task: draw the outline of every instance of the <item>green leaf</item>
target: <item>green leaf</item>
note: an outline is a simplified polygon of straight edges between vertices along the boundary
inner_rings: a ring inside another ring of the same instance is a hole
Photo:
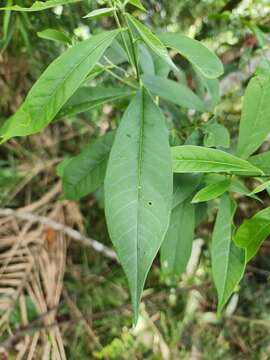
[[[245,268],[245,255],[244,251],[236,246],[232,240],[232,220],[234,213],[234,205],[231,201],[228,195],[224,195],[221,201],[214,229],[211,248],[212,268],[213,276],[218,295],[218,313],[220,313],[242,278]]]
[[[103,104],[107,102],[114,101],[126,97],[130,96],[136,93],[127,88],[101,87],[89,87],[83,86],[76,91],[63,107],[57,116],[58,117],[72,116],[79,113],[85,112],[93,108]]]
[[[230,179],[227,179],[207,186],[202,189],[193,197],[192,202],[193,203],[197,203],[212,200],[220,196],[226,192],[229,188],[231,183]]]
[[[105,179],[105,206],[107,222],[110,235],[119,257],[121,263],[127,276],[131,293],[134,312],[135,323],[138,317],[138,308],[146,277],[148,272],[165,236],[169,223],[173,186],[173,178],[168,137],[168,132],[163,115],[155,104],[146,90],[142,89],[128,107],[120,124],[110,156]]]
[[[211,121],[202,126],[202,130],[203,130],[205,134],[204,141],[204,145],[207,147],[218,147],[229,148],[230,146],[230,136],[229,132],[224,126],[220,124],[215,121]]]
[[[79,155],[74,157],[68,161],[65,166],[62,175],[62,181],[64,194],[67,199],[73,200],[77,200],[95,191],[103,184],[109,155],[114,139],[115,133],[110,131],[107,135],[102,136],[92,143],[87,146]]]
[[[213,172],[238,173],[244,175],[250,174],[257,175],[262,175],[261,170],[255,167],[248,162],[223,151],[210,148],[200,147],[202,146],[183,145],[185,146],[177,146],[171,148],[173,164],[173,171],[179,173],[189,173]]]
[[[24,12],[32,12],[44,10],[61,5],[64,5],[72,3],[76,3],[81,1],[83,0],[50,0],[46,1],[35,1],[31,7],[22,7],[18,5],[2,7],[1,6],[0,10],[10,10]]]
[[[190,38],[186,36],[174,33],[166,32],[159,34],[159,38],[162,42],[166,46],[175,50],[188,60],[191,64],[207,78],[217,78],[222,75],[224,71],[222,62],[220,61],[218,57],[200,42],[196,40]]]
[[[190,199],[187,199],[178,205],[172,210],[169,228],[161,247],[161,262],[163,273],[168,276],[173,276],[180,277],[185,272],[187,264],[191,255],[192,247],[192,242],[194,237],[195,223],[195,207],[190,203]]]
[[[5,141],[15,136],[23,136],[38,133],[51,122],[62,107],[66,102],[80,86],[116,36],[120,31],[104,32],[76,45],[69,49],[51,64],[49,66],[34,85],[28,94],[25,101],[18,111],[6,122],[0,132],[1,137]]]
[[[250,194],[251,195],[253,195],[261,192],[265,190],[270,188],[270,180],[267,181],[257,186]]]
[[[47,29],[45,30],[37,33],[37,34],[40,38],[53,41],[62,43],[67,44],[71,44],[72,42],[70,38],[63,32],[55,29]]]
[[[147,27],[131,15],[130,14],[126,14],[130,22],[134,27],[137,31],[143,40],[150,48],[155,53],[160,57],[173,68],[177,71],[179,70],[177,68],[171,59],[168,53],[166,48],[162,43],[157,36],[152,33],[148,27]]]
[[[265,239],[269,236],[270,232],[270,208],[267,208],[261,211],[260,211],[251,218],[247,220],[240,226],[235,235],[234,240],[236,245],[240,247],[245,249],[246,253],[246,262],[250,261],[257,253],[261,245]]]
[[[259,168],[266,174],[264,175],[270,176],[270,151],[269,151],[256,155],[253,156],[248,159],[250,163]]]
[[[240,124],[240,128],[237,151],[237,155],[243,158],[247,158],[258,149],[265,140],[270,131],[270,123],[269,119],[270,107],[270,77],[262,77],[256,76],[249,83],[245,93],[244,100],[243,109]]]
[[[166,100],[183,107],[197,110],[203,112],[207,111],[206,106],[200,98],[187,87],[181,84],[171,80],[163,78],[163,77],[147,75],[143,75],[142,78],[144,84],[146,88],[155,94]]]
[[[109,8],[103,8],[94,10],[89,13],[82,18],[96,18],[104,16],[111,14],[112,14],[115,9],[111,7]]]
[[[128,0],[128,4],[129,3],[134,6],[140,9],[141,10],[146,11],[145,7],[142,5],[141,0]]]

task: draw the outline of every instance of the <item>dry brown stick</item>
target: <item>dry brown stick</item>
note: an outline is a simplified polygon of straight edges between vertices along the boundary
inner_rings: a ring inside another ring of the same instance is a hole
[[[40,216],[27,212],[18,211],[8,208],[0,208],[0,215],[5,217],[12,216],[18,219],[31,222],[32,223],[38,223],[49,227],[56,231],[62,232],[70,238],[75,241],[79,242],[85,246],[93,249],[97,252],[101,253],[110,259],[118,261],[116,253],[112,250],[106,246],[102,244],[96,240],[89,238],[83,235],[79,232],[69,227],[64,224],[54,221],[46,217]]]

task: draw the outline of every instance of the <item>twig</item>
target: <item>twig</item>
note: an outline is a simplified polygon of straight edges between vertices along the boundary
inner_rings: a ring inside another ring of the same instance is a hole
[[[36,215],[28,212],[24,212],[18,211],[8,208],[0,208],[0,216],[12,216],[19,219],[33,223],[37,223],[45,225],[51,228],[56,231],[60,231],[62,232],[72,239],[81,243],[85,246],[92,248],[97,252],[101,253],[110,259],[118,261],[116,253],[112,250],[96,240],[87,237],[83,235],[79,232],[61,223],[52,220],[46,217]]]

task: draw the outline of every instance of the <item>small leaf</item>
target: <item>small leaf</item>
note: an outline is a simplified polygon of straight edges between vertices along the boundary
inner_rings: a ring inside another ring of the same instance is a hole
[[[256,151],[265,140],[270,131],[270,123],[269,119],[270,107],[270,77],[264,77],[256,76],[249,83],[245,93],[244,100],[243,109],[240,124],[240,128],[238,142],[237,153],[238,157],[247,158]]]
[[[146,10],[143,5],[142,6],[141,0],[128,0],[128,4],[129,3],[134,6],[141,10],[146,11]]]
[[[153,261],[163,241],[169,224],[173,186],[173,174],[172,174],[168,134],[164,117],[146,90],[142,89],[133,100],[124,115],[117,132],[110,156],[105,179],[105,212],[110,236],[116,249],[121,263],[127,276],[131,293],[134,313],[134,322],[137,323],[138,313],[138,308],[146,277]]]
[[[187,264],[191,255],[192,247],[192,242],[194,237],[195,223],[195,207],[190,202],[189,198],[175,207],[172,211],[169,228],[161,247],[161,262],[163,273],[168,276],[174,276],[178,278],[185,272]]]
[[[67,44],[71,44],[72,42],[70,38],[63,32],[55,29],[47,29],[45,30],[37,33],[37,34],[40,38],[62,43]]]
[[[76,3],[81,1],[83,0],[49,0],[45,1],[35,1],[31,7],[22,7],[18,5],[2,7],[1,6],[0,10],[10,10],[24,12],[31,12],[44,10],[61,5],[65,5],[67,4]]]
[[[79,113],[85,112],[93,108],[101,105],[107,102],[114,101],[126,97],[130,96],[136,93],[127,88],[101,87],[89,87],[83,86],[76,91],[63,107],[60,112],[57,116],[57,118],[61,117],[72,116]]]
[[[246,250],[246,262],[250,261],[257,253],[261,245],[265,239],[269,236],[270,232],[270,207],[265,209],[257,213],[251,218],[243,222],[243,223],[238,229],[235,235],[234,240],[236,245]]]
[[[94,142],[88,145],[79,155],[74,157],[67,162],[66,163],[62,175],[63,190],[66,198],[72,200],[77,200],[95,191],[103,184],[109,155],[115,136],[114,132],[109,132],[109,133],[99,138]]]
[[[120,31],[116,31],[106,32],[93,36],[89,39],[77,44],[69,49],[57,59],[51,63],[34,85],[28,94],[23,104],[15,114],[5,123],[0,132],[0,135],[5,141],[15,136],[23,136],[38,133],[51,122],[62,107],[66,102],[80,86],[94,67],[101,57],[106,49]]]
[[[156,95],[166,100],[183,107],[197,110],[203,112],[207,111],[206,106],[201,99],[186,86],[171,80],[163,78],[158,76],[144,75],[142,78],[145,87]]]
[[[199,146],[185,145],[183,146],[177,146],[171,148],[172,153],[173,167],[173,171],[179,173],[188,173],[213,172],[238,173],[243,175],[248,174],[258,175],[262,175],[262,171],[255,167],[248,162],[223,151],[210,148],[201,147]]]
[[[173,68],[178,72],[177,68],[171,59],[168,53],[166,48],[159,39],[159,38],[150,31],[151,30],[131,15],[127,13],[127,16],[130,22],[134,27],[142,38],[145,43],[160,57]]]
[[[218,313],[220,313],[242,278],[245,268],[245,255],[244,251],[236,246],[232,240],[232,220],[234,213],[234,208],[235,206],[231,201],[228,195],[224,195],[221,200],[213,234],[211,250],[212,265],[212,269],[215,286],[216,286],[218,295]]]
[[[183,35],[174,33],[165,32],[160,34],[159,33],[159,38],[165,46],[174,49],[184,57],[199,71],[207,78],[217,78],[222,75],[224,71],[222,62],[220,61],[218,57],[200,42]]]
[[[202,189],[193,197],[192,202],[193,203],[197,203],[211,200],[215,199],[225,193],[229,188],[231,183],[230,179],[227,179],[207,186]]]
[[[270,180],[267,181],[257,186],[250,194],[251,195],[253,195],[261,192],[265,190],[270,188]]]
[[[109,8],[103,8],[94,10],[89,13],[82,18],[96,18],[104,16],[111,14],[112,14],[115,9],[111,7]]]
[[[212,121],[202,126],[202,130],[203,130],[205,134],[204,141],[204,145],[207,147],[218,147],[229,148],[230,146],[230,136],[229,132],[224,126],[220,124],[215,121]]]
[[[248,159],[250,163],[259,168],[263,171],[265,175],[270,176],[270,151],[267,151],[253,156]]]

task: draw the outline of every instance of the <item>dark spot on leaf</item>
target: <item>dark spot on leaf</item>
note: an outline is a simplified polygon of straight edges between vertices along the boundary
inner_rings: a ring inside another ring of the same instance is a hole
[[[131,138],[131,135],[130,134],[126,134],[127,137]]]
[[[153,204],[150,200],[148,203],[149,206],[152,206]]]

